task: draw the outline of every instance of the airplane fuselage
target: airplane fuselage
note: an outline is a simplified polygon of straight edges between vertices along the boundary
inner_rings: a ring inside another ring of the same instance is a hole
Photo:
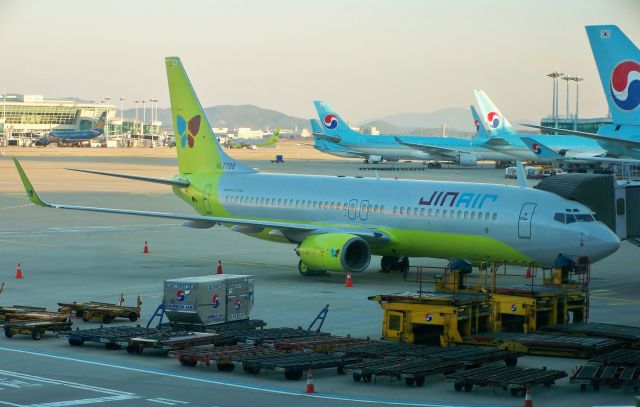
[[[206,174],[186,176],[192,184],[187,188],[174,187],[174,192],[204,215],[251,219],[285,220],[289,222],[320,224],[327,228],[373,228],[385,232],[389,241],[383,245],[371,245],[372,253],[377,255],[444,258],[467,258],[473,261],[493,261],[514,264],[537,264],[550,267],[559,252],[572,257],[589,256],[593,262],[611,253],[617,238],[604,224],[594,221],[588,208],[550,193],[533,189],[489,184],[319,176],[251,173],[225,173],[217,178]],[[241,232],[267,240],[298,243],[305,237],[259,228],[237,228]],[[574,222],[569,225],[553,219],[559,213],[579,214],[589,221]]]

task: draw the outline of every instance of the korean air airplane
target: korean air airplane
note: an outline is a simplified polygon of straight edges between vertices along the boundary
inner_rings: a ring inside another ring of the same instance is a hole
[[[178,174],[171,179],[156,178],[82,170],[88,172],[170,185],[175,193],[197,212],[186,214],[103,208],[48,203],[40,198],[18,161],[14,161],[29,198],[35,204],[50,208],[121,214],[181,220],[190,228],[210,228],[220,223],[234,231],[265,240],[294,244],[300,258],[299,270],[304,276],[328,271],[343,272],[361,272],[368,267],[372,255],[382,255],[381,267],[386,272],[394,265],[407,269],[410,257],[430,257],[446,259],[465,258],[475,262],[485,261],[511,264],[551,266],[559,253],[574,258],[586,256],[595,262],[615,252],[621,244],[617,236],[602,223],[597,221],[587,207],[543,190],[501,185],[427,181],[261,173],[228,156],[218,143],[179,58],[167,57],[166,64],[178,159]]]
[[[562,155],[567,155],[577,159],[584,158],[588,160],[597,157],[603,157],[607,154],[607,150],[594,140],[587,138],[575,136],[541,135],[518,133],[513,127],[508,120],[491,100],[483,90],[474,90],[481,114],[491,136],[485,145],[500,151],[517,157],[522,160],[545,161],[544,157],[539,156],[533,153],[521,139],[521,137],[532,137],[540,143]]]
[[[616,25],[602,25],[600,26],[587,26],[586,30],[610,112],[613,120],[613,124],[600,127],[596,133],[567,130],[541,126],[528,126],[553,131],[564,134],[571,134],[594,139],[613,156],[625,159],[640,159],[640,50]]]
[[[103,134],[106,120],[107,111],[104,111],[100,117],[93,130],[54,131],[52,131],[48,135],[37,140],[35,144],[38,146],[46,146],[52,143],[65,144],[73,144],[88,141],[97,137]]]
[[[330,139],[323,132],[320,124],[316,119],[311,119],[310,123],[314,140],[314,148],[321,152],[345,158],[359,158],[363,159],[367,158],[366,154],[348,149],[330,141]]]
[[[481,160],[513,161],[517,158],[499,151],[484,147],[485,138],[478,138],[468,139],[449,137],[433,137],[378,135],[372,136],[359,133],[353,130],[327,103],[320,101],[313,101],[323,128],[323,133],[327,140],[351,150],[357,151],[366,155],[366,161],[374,162],[406,160],[432,160],[454,162],[461,165],[474,166]]]

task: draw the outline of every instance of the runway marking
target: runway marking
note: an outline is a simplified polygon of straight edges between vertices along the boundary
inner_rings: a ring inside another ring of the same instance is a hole
[[[625,298],[611,297],[603,296],[591,295],[591,298],[595,298],[597,299],[610,301],[623,302],[618,305],[628,305],[629,303],[636,304],[640,304],[640,300],[626,299]]]
[[[487,405],[485,404],[471,404],[467,403],[461,404],[437,403],[409,400],[390,400],[360,397],[358,396],[346,396],[330,394],[307,394],[301,391],[294,391],[286,389],[246,384],[218,379],[200,377],[176,372],[122,365],[94,360],[84,359],[68,356],[59,355],[51,353],[39,352],[22,349],[0,346],[0,350],[50,358],[98,366],[150,374],[166,377],[219,385],[274,394],[298,397],[306,397],[337,401],[345,401],[364,404],[378,404],[421,407],[507,407],[494,404]],[[26,407],[19,405],[15,405],[19,407]]]
[[[4,210],[20,208],[30,206],[34,204],[28,203],[30,204],[19,205],[15,206],[5,207],[0,208],[0,210]]]
[[[169,405],[175,405],[182,404],[182,405],[186,404],[190,404],[189,402],[176,400],[164,398],[152,398],[150,399],[146,399],[147,401],[159,403]]]
[[[21,407],[60,407],[82,405],[102,403],[116,401],[130,400],[139,398],[137,396],[117,395],[115,396],[109,396],[93,398],[70,400],[55,402],[43,403],[25,405]]]

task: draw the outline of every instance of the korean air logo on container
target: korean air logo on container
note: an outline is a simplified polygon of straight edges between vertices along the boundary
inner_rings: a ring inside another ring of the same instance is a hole
[[[512,304],[511,306],[511,310],[512,312],[516,312],[517,310],[517,306],[516,304]]]
[[[215,293],[212,297],[212,304],[213,308],[217,308],[220,304],[220,300],[218,295],[216,294]]]
[[[176,293],[176,297],[177,301],[181,302],[185,300],[186,296],[187,295],[188,295],[190,291],[178,290]]]
[[[618,108],[628,111],[635,110],[640,104],[640,64],[634,61],[625,61],[618,64],[612,71],[610,82],[610,93],[612,100]]]
[[[334,129],[337,127],[338,123],[338,118],[333,114],[329,114],[325,116],[324,121],[324,126],[328,128],[329,129]]]
[[[426,322],[431,322],[433,319],[433,317],[431,313],[427,313],[424,318]]]
[[[492,129],[495,129],[499,127],[501,123],[501,119],[499,114],[496,112],[492,111],[487,114],[487,121]]]

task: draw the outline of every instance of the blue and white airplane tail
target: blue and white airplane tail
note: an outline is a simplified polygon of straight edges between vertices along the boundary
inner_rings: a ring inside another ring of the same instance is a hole
[[[586,29],[603,88],[613,120],[616,125],[640,125],[640,50],[616,25],[600,25],[598,26],[587,26]]]
[[[483,138],[487,138],[491,135],[487,132],[486,128],[477,111],[473,105],[470,106],[470,107],[476,130],[476,134],[475,137],[478,138],[485,139]]]
[[[509,122],[491,100],[483,90],[474,90],[477,102],[480,108],[481,116],[484,120],[482,122],[487,124],[487,128],[491,136],[501,136],[513,134],[517,134],[515,130]]]
[[[318,101],[313,101],[314,105],[317,111],[322,127],[322,132],[328,136],[339,136],[343,138],[352,136],[357,137],[363,136],[361,134],[353,130],[326,102]]]

